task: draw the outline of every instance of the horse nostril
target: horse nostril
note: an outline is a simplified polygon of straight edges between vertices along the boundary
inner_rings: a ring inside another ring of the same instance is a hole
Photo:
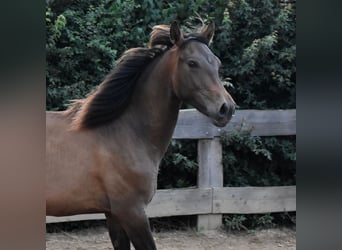
[[[226,116],[228,112],[229,109],[227,103],[224,103],[221,107],[219,111],[219,116],[222,118]]]
[[[239,106],[234,105],[232,108],[232,115],[235,115],[235,112],[238,107]]]

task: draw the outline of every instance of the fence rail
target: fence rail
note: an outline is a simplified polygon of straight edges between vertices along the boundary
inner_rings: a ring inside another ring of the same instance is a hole
[[[221,136],[223,132],[228,132],[237,129],[247,130],[251,129],[251,134],[255,136],[267,136],[290,135],[296,135],[296,110],[238,110],[232,120],[223,128],[219,128],[213,125],[210,119],[192,108],[191,110],[183,110],[180,112],[176,127],[173,135],[173,139],[210,139]]]
[[[173,136],[173,139],[198,139],[198,161],[199,165],[198,178],[198,188],[189,188],[158,190],[153,199],[147,208],[146,212],[149,217],[159,217],[183,215],[198,215],[198,228],[205,229],[213,229],[221,226],[222,220],[222,214],[247,214],[296,211],[296,186],[257,187],[223,187],[222,148],[219,138],[224,132],[228,132],[235,129],[250,130],[252,135],[261,136],[271,136],[296,135],[296,110],[239,110],[229,124],[223,128],[216,128],[207,117],[194,110],[181,110]],[[100,219],[105,219],[104,214],[88,214],[63,217],[46,216],[46,223],[73,221]]]

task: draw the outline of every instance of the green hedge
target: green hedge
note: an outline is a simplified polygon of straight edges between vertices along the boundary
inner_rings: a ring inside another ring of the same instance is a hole
[[[256,1],[235,0],[231,1],[205,1],[201,0],[173,1],[116,1],[102,0],[100,1],[48,1],[46,9],[46,27],[47,39],[46,43],[47,59],[47,109],[52,110],[60,110],[65,109],[69,99],[84,97],[91,89],[98,84],[114,65],[115,61],[125,49],[146,45],[151,28],[156,24],[170,24],[172,20],[178,20],[185,28],[200,23],[196,19],[197,15],[201,16],[205,21],[214,20],[217,27],[212,49],[219,57],[223,63],[221,74],[223,80],[227,80],[232,83],[229,90],[241,108],[256,108],[260,109],[295,108],[295,74],[296,70],[295,59],[295,12],[290,8],[281,8],[277,1],[266,0]]]
[[[47,67],[46,71],[47,93],[46,104],[48,110],[62,110],[66,108],[70,99],[82,98],[99,83],[115,64],[115,60],[127,49],[147,44],[151,27],[157,24],[168,24],[177,19],[185,30],[200,24],[197,15],[205,21],[214,20],[217,28],[215,37],[211,47],[215,54],[222,60],[223,66],[220,73],[222,80],[230,82],[228,89],[240,107],[246,109],[287,109],[296,107],[295,99],[296,51],[295,39],[296,19],[295,10],[290,7],[281,7],[279,1],[271,0],[223,0],[206,1],[202,0],[160,1],[147,0],[135,1],[112,1],[106,0],[92,1],[51,1],[47,0],[46,11],[46,53]],[[249,132],[236,131],[222,138],[224,153],[223,158],[225,186],[243,186],[294,185],[296,173],[295,169],[296,159],[295,137],[252,137]],[[197,151],[196,141],[172,141],[161,165],[158,183],[158,188],[184,187],[196,185],[197,175]],[[226,225],[240,225],[246,217],[226,217]],[[271,220],[267,215],[258,219],[266,224]]]

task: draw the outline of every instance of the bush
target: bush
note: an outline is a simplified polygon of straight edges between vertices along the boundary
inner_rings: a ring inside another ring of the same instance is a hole
[[[156,24],[169,24],[173,20],[178,20],[185,28],[199,24],[195,17],[199,14],[205,21],[214,20],[217,27],[212,48],[222,61],[223,65],[221,72],[222,80],[231,82],[230,91],[241,108],[271,109],[276,108],[295,108],[295,55],[296,51],[295,42],[295,11],[289,7],[280,7],[278,1],[272,0],[255,1],[237,0],[225,1],[221,0],[211,1],[196,0],[184,1],[119,1],[101,0],[99,1],[47,1],[46,10],[46,29],[47,37],[46,46],[47,74],[47,110],[62,110],[66,108],[69,100],[84,97],[94,86],[98,85],[113,66],[116,60],[126,49],[139,46],[144,46],[147,42],[151,27]]]
[[[222,137],[223,151],[224,186],[270,186],[295,185],[296,167],[296,156],[295,137],[293,136],[281,137],[265,137],[251,136],[250,131],[235,131]]]
[[[276,227],[277,225],[281,225],[291,227],[295,225],[296,216],[294,211],[290,213],[281,213],[263,214],[241,215],[224,215],[223,220],[224,228],[229,231],[251,231],[255,229],[259,229],[272,228]]]

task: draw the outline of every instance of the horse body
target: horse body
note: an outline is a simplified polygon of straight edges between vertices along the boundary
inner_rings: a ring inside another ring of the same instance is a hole
[[[151,60],[146,56],[139,63],[150,60],[141,73],[134,80],[136,84],[124,110],[113,119],[107,120],[98,126],[96,122],[106,118],[106,114],[114,113],[101,109],[101,104],[111,102],[107,94],[111,89],[108,84],[121,81],[122,75],[115,74],[92,95],[74,104],[72,108],[62,112],[47,112],[46,133],[47,182],[46,197],[46,207],[47,215],[61,216],[77,214],[102,212],[106,215],[111,239],[115,249],[124,250],[130,249],[130,240],[137,250],[156,248],[144,210],[156,191],[158,167],[171,139],[176,123],[180,106],[183,101],[191,104],[203,113],[211,117],[216,125],[223,126],[229,121],[233,112],[234,101],[219,83],[217,71],[220,62],[203,42],[196,40],[186,42],[177,25],[173,24],[170,29],[170,37],[175,45],[166,50],[148,51]],[[140,54],[133,50],[123,57],[120,65],[125,64],[129,65],[123,69],[130,73],[131,59]],[[207,29],[201,35],[209,41],[213,36]],[[124,91],[122,85],[114,91]]]
[[[46,214],[58,216],[69,215],[80,213],[97,212],[96,209],[103,198],[99,197],[101,186],[95,178],[100,175],[101,167],[96,163],[101,161],[101,150],[97,145],[97,139],[92,137],[93,132],[89,131],[79,133],[68,130],[69,123],[69,119],[65,112],[58,113],[52,112],[47,112],[46,119],[46,158],[47,162],[46,181]]]

